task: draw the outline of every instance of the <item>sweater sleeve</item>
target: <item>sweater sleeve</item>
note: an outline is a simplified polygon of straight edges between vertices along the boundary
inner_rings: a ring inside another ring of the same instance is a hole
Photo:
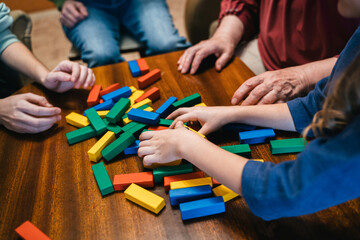
[[[10,27],[13,21],[12,17],[9,15],[10,11],[10,10],[4,3],[0,3],[0,54],[10,45],[15,42],[19,41],[14,34],[10,31]]]
[[[360,197],[360,189],[356,183],[360,181],[360,138],[358,137],[360,133],[360,116],[358,115],[344,130],[335,136],[328,139],[320,138],[312,141],[298,157],[295,161],[286,161],[279,164],[275,164],[270,162],[263,163],[254,161],[250,161],[245,165],[242,178],[242,193],[247,203],[254,214],[266,220],[270,220],[285,217],[298,216],[313,213],[358,197]]]
[[[222,18],[228,15],[235,15],[241,20],[244,25],[244,33],[243,40],[249,40],[253,38],[255,34],[259,33],[259,0],[222,0],[221,4],[221,8],[219,16],[219,22],[221,22]]]

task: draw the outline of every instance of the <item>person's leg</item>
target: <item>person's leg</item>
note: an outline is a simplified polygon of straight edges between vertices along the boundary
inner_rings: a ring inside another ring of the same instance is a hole
[[[184,49],[190,46],[184,37],[180,37],[177,30],[174,26],[168,7],[165,0],[130,0],[125,4],[126,6],[122,12],[121,10],[121,15],[122,23],[130,33],[131,33],[138,39],[146,45],[147,49],[145,54],[150,55],[167,52]]]
[[[125,61],[120,55],[119,42],[120,37],[119,28],[119,19],[112,14],[104,10],[91,7],[87,7],[88,13],[88,17],[79,23],[74,28],[69,29],[63,26],[66,35],[76,48],[80,50],[82,60],[87,63],[89,67],[93,67]]]
[[[235,55],[241,59],[256,75],[260,74],[267,71],[263,63],[259,52],[258,45],[258,40],[257,38],[245,43],[241,44],[235,51]]]

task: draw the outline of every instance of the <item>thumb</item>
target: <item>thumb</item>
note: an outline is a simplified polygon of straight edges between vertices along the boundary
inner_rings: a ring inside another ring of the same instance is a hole
[[[53,82],[67,82],[71,80],[71,75],[67,73],[63,72],[50,72],[47,78],[48,81]]]
[[[184,123],[182,121],[178,121],[175,126],[175,129],[182,128],[184,128]]]

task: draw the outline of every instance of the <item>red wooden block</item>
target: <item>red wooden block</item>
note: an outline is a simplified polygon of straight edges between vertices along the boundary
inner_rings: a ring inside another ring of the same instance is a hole
[[[89,94],[88,97],[87,101],[88,107],[92,107],[98,104],[99,104],[100,94],[100,93],[102,86],[100,85],[94,85]]]
[[[205,177],[205,176],[204,172],[200,171],[196,172],[194,172],[190,173],[177,175],[169,176],[164,177],[164,187],[166,192],[168,192],[170,189],[170,183],[175,181],[179,181],[192,179],[201,178]]]
[[[141,75],[145,74],[149,72],[149,67],[145,59],[141,58],[142,59],[138,59],[136,60],[138,65],[140,69]]]
[[[104,101],[105,100],[101,99],[99,100],[99,104],[103,103]]]
[[[114,178],[113,184],[115,191],[120,191],[124,190],[133,183],[145,188],[149,188],[154,186],[153,176],[152,172],[141,172],[139,173],[135,173],[125,174],[115,175]]]
[[[26,240],[52,240],[48,237],[34,225],[29,221],[27,221],[25,222],[17,228],[15,230],[17,234],[21,237]]]
[[[140,89],[143,89],[150,85],[161,77],[161,73],[159,69],[154,69],[145,75],[137,79],[138,83]]]
[[[100,90],[100,95],[102,98],[102,96],[107,94],[120,88],[122,86],[118,83],[114,83],[116,84],[113,84],[107,87],[101,91]]]
[[[155,131],[161,130],[165,130],[169,128],[165,126],[151,126],[153,127],[149,127],[148,130]]]
[[[135,103],[137,103],[147,98],[148,98],[153,102],[158,99],[160,98],[160,92],[159,88],[155,87],[152,88],[146,92],[141,96],[135,100]]]
[[[221,183],[216,180],[217,179],[212,178],[212,181],[213,185],[220,185]]]

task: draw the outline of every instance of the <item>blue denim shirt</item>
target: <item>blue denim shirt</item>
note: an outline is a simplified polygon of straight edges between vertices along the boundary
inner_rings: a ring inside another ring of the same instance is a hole
[[[352,199],[360,197],[360,189],[357,184],[360,180],[360,115],[357,115],[342,132],[330,138],[318,138],[310,142],[303,152],[299,154],[296,160],[283,162],[279,164],[268,162],[263,163],[255,161],[249,161],[245,166],[242,178],[242,193],[248,205],[254,214],[266,220],[303,215],[316,212]],[[353,35],[340,55],[330,76],[320,81],[313,90],[305,97],[292,100],[288,104],[297,131],[301,132],[311,121],[315,113],[321,109],[324,100],[333,83],[344,71],[360,52],[360,26]]]
[[[4,3],[0,3],[0,54],[10,45],[15,42],[19,41],[14,34],[10,31],[10,27],[13,21],[12,17],[9,15],[10,11],[10,10]]]

